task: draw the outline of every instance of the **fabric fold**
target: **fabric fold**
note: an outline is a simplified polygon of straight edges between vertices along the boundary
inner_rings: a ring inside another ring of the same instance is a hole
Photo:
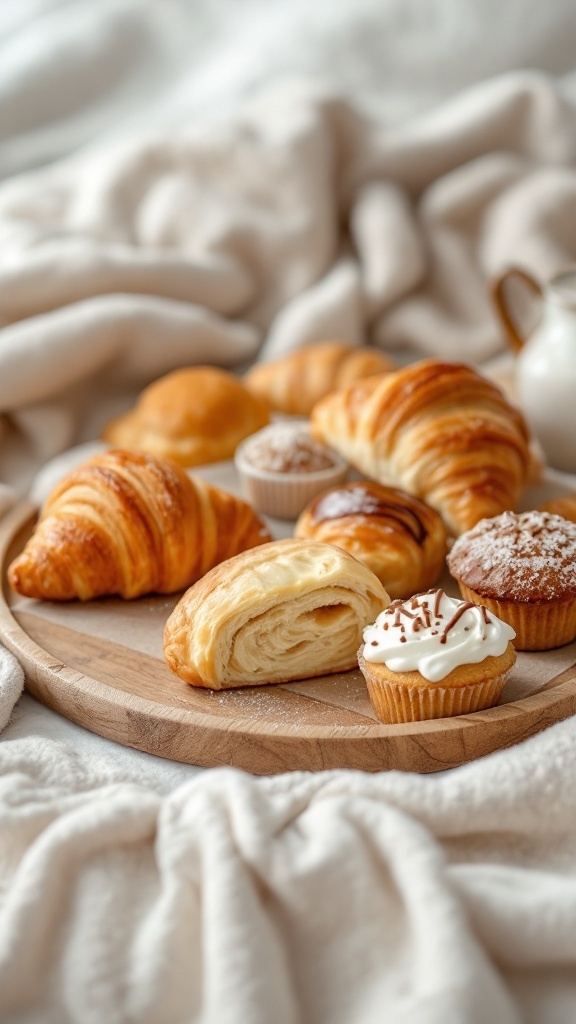
[[[178,127],[169,134],[143,134],[83,151],[65,160],[0,184],[0,412],[10,414],[56,396],[68,411],[75,443],[92,439],[95,419],[74,403],[76,388],[101,388],[103,367],[125,408],[134,400],[129,388],[140,387],[178,365],[207,361],[239,369],[257,358],[270,359],[329,336],[357,344],[372,342],[406,359],[429,355],[481,364],[503,350],[504,342],[489,294],[490,279],[510,263],[519,263],[543,280],[575,259],[576,110],[549,75],[519,70],[485,82],[431,110],[394,126],[330,90],[298,81],[272,86],[228,115]],[[31,459],[21,454],[10,462],[10,480],[17,484],[16,465],[29,475]]]
[[[513,1024],[529,1019],[527,996],[520,982],[535,970],[574,969],[574,809],[568,790],[575,759],[574,726],[571,719],[516,747],[450,773],[424,777],[393,772],[370,776],[359,772],[297,773],[259,780],[229,768],[205,773],[163,796],[148,776],[127,775],[110,765],[92,763],[62,746],[40,740],[32,757],[30,739],[0,743],[0,848],[4,885],[0,898],[0,1016],[33,1019],[41,1006],[43,1022],[103,1020],[254,1022],[315,1020],[315,1024],[376,1024],[386,1014],[406,1024],[441,1024],[450,1019],[482,1024],[488,1019]],[[538,992],[544,1020],[550,1007],[569,1006],[575,995],[573,972],[562,991],[544,986]],[[567,784],[557,785],[560,763]],[[11,959],[19,949],[17,970]]]

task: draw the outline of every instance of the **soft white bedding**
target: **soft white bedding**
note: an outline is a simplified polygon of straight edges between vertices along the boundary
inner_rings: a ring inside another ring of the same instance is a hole
[[[329,332],[370,339],[407,357],[429,352],[481,362],[503,349],[486,294],[486,278],[509,261],[520,261],[543,278],[576,257],[576,20],[570,0],[550,6],[512,2],[302,2],[23,0],[0,7],[0,240],[0,514],[48,459],[77,441],[87,440],[151,378],[184,361],[212,359],[231,367],[278,354]],[[570,720],[513,749],[439,777],[337,773],[258,780],[233,772],[205,772],[142,755],[89,735],[23,696],[0,740],[0,1019],[4,1022],[296,1022],[540,1022],[567,1024],[575,1017],[574,724]],[[5,722],[23,681],[13,659],[0,649],[0,728]]]

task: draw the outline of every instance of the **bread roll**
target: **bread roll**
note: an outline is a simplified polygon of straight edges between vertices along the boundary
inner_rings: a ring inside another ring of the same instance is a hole
[[[104,440],[115,446],[140,449],[157,455],[169,457],[180,464],[189,467],[232,458],[237,445],[246,437],[269,423],[268,407],[245,388],[241,381],[232,374],[213,367],[192,367],[174,371],[149,385],[142,393],[135,408],[107,425],[102,435]]]

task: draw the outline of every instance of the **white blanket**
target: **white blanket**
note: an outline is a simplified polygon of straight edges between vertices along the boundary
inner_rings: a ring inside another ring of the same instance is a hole
[[[48,739],[6,741],[0,745],[0,1020],[41,1024],[123,1022],[229,1024],[379,1024],[383,1019],[399,1024],[520,1024],[570,1024],[576,1003],[576,815],[573,790],[576,767],[576,728],[571,720],[514,749],[440,776],[338,772],[287,775],[258,780],[227,768],[207,772],[167,794],[136,771],[119,770],[102,759],[83,757]]]
[[[75,442],[96,436],[112,413],[130,404],[143,384],[181,364],[210,361],[238,368],[257,356],[268,359],[327,336],[373,342],[388,349],[480,363],[502,349],[501,332],[488,298],[488,279],[510,262],[521,263],[544,279],[576,257],[576,107],[563,99],[552,80],[539,73],[515,73],[483,84],[436,110],[390,129],[352,103],[310,87],[272,87],[235,116],[82,152],[64,162],[8,181],[0,189],[0,358],[0,407],[7,436],[0,450],[0,475],[22,487],[34,465]]]
[[[513,260],[544,278],[576,258],[576,92],[572,72],[576,29],[571,0],[525,12],[511,0],[457,0],[424,6],[401,0],[291,0],[276,23],[266,0],[162,0],[27,0],[1,6],[0,175],[17,175],[0,186],[0,481],[0,515],[47,459],[76,442],[95,438],[108,418],[129,405],[145,382],[181,363],[211,360],[237,369],[328,335],[372,341],[406,358],[431,353],[480,363],[503,348],[487,295],[487,278]],[[573,1024],[576,1004],[575,725],[570,720],[509,751],[439,776],[336,772],[257,779],[228,770],[206,772],[152,758],[89,735],[24,696],[0,739],[0,1019],[3,1024],[185,1024],[372,1024],[386,1019],[403,1024]],[[24,681],[15,660],[0,647],[0,730],[5,726]],[[321,80],[269,86],[272,74],[295,71]],[[238,112],[236,100],[256,84],[267,88]],[[542,71],[513,71],[538,62]]]

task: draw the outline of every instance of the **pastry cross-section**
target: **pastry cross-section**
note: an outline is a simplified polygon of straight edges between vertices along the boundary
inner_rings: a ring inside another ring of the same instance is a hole
[[[381,582],[366,566],[335,546],[299,539],[274,541],[222,563],[185,593],[166,624],[164,650],[166,660],[176,674],[193,685],[214,689],[284,682],[348,670],[356,665],[356,654],[364,626],[389,604],[389,598]]]

